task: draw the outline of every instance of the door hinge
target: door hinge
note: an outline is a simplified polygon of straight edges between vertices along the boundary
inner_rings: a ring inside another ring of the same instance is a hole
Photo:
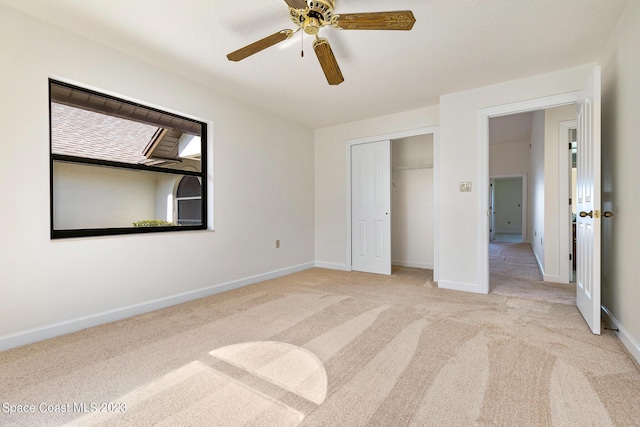
[[[569,150],[573,149],[572,148],[572,144],[573,143],[569,142],[568,145]]]
[[[572,254],[569,254],[569,259],[571,262],[572,258]]]
[[[572,198],[569,198],[569,205],[572,205]]]

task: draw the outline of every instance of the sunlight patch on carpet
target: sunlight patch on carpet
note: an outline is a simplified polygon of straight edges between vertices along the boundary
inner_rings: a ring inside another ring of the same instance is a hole
[[[286,426],[295,427],[304,419],[304,414],[262,393],[247,386],[199,361],[193,361],[115,400],[126,405],[127,411],[123,413],[89,413],[65,425],[71,426],[102,425],[191,425]]]
[[[224,347],[211,351],[211,355],[243,370],[268,381],[317,404],[324,402],[327,392],[327,374],[321,361],[312,353],[300,347],[285,343],[272,341],[259,341],[242,343]]]

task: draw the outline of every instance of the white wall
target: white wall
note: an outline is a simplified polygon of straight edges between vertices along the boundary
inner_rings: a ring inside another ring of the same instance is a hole
[[[270,114],[110,49],[0,6],[0,75],[0,114],[3,134],[0,173],[0,191],[4,200],[0,215],[0,278],[2,293],[0,300],[0,349],[170,303],[177,302],[266,277],[312,266],[314,259],[314,166],[313,131],[280,117]],[[215,231],[205,231],[75,239],[49,240],[49,174],[48,79],[51,75],[209,122],[210,146],[213,150],[212,176],[215,184]],[[163,263],[164,268],[144,268],[148,259],[165,259],[169,256],[176,262]],[[275,249],[275,239],[281,239],[281,249]],[[175,267],[189,264],[188,271]]]
[[[493,144],[489,145],[490,169],[490,176],[528,174],[530,166],[530,154],[531,150],[530,145],[531,141],[518,141],[509,143]]]
[[[433,134],[428,134],[393,140],[391,144],[392,150],[392,177],[391,238],[392,260],[393,265],[433,269],[434,259],[434,198],[433,189],[434,185],[433,162]],[[412,166],[419,166],[415,169],[405,169]]]
[[[407,112],[329,127],[315,130],[315,204],[316,208],[315,249],[317,265],[337,269],[347,269],[350,264],[350,257],[347,253],[347,182],[347,141],[355,139],[391,134],[438,125],[438,106],[433,106]]]
[[[615,217],[602,220],[603,239],[602,268],[602,303],[609,312],[608,321],[621,330],[618,335],[640,363],[640,288],[637,283],[640,272],[637,261],[640,257],[640,224],[637,220],[637,214],[640,210],[640,199],[638,191],[640,180],[640,168],[637,163],[640,158],[640,54],[640,1],[630,0],[627,5],[620,22],[602,57],[603,83],[602,109],[603,115],[602,151],[603,159],[603,209],[614,212]]]
[[[581,90],[592,67],[587,65],[471,90],[442,96],[440,107],[440,149],[439,154],[440,168],[438,190],[439,197],[438,216],[439,241],[435,246],[439,248],[440,286],[448,288],[477,292],[486,292],[488,288],[487,212],[488,208],[488,147],[481,143],[483,139],[481,117],[481,110]],[[472,181],[473,191],[469,193],[458,192],[459,182]]]

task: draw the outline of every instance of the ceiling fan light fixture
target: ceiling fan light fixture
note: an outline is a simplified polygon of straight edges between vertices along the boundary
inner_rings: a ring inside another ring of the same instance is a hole
[[[303,22],[302,25],[304,32],[310,35],[315,35],[319,32],[321,24],[320,20],[318,18],[311,16],[307,16]]]

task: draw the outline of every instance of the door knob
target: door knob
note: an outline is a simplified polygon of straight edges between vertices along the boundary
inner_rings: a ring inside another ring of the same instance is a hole
[[[593,218],[593,211],[589,211],[588,213],[584,211],[581,211],[579,214],[579,216],[583,218],[589,216],[591,218]]]
[[[609,218],[613,216],[613,213],[609,211],[605,211],[603,214],[603,215],[605,218]]]

